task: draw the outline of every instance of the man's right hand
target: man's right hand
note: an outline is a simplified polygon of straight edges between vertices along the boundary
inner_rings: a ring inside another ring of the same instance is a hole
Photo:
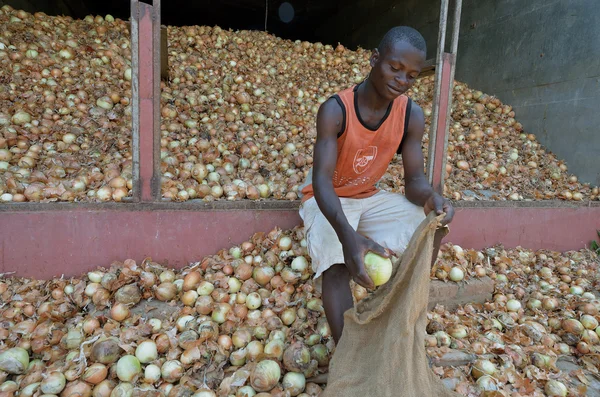
[[[373,289],[374,285],[373,282],[367,273],[364,263],[364,257],[368,252],[372,252],[386,258],[391,256],[390,252],[374,241],[361,235],[357,232],[353,231],[341,241],[343,249],[346,266],[355,282],[368,289]]]

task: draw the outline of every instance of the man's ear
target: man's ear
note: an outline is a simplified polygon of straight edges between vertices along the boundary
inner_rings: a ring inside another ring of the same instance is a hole
[[[375,48],[371,56],[370,61],[370,66],[372,67],[376,66],[375,65],[378,61],[380,57],[379,49]]]

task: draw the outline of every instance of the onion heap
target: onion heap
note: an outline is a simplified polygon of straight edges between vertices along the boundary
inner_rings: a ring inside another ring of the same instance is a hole
[[[28,395],[39,394],[97,396],[131,395],[132,390],[157,391],[165,395],[232,396],[317,396],[322,388],[306,379],[325,372],[334,347],[330,329],[324,316],[320,293],[315,290],[302,227],[285,232],[277,228],[268,233],[258,233],[243,243],[179,270],[168,269],[148,258],[139,264],[130,259],[91,271],[85,277],[44,281],[12,278],[0,278],[0,299],[7,304],[0,307],[0,392],[8,392],[2,396],[15,396],[18,389]]]
[[[444,262],[454,262],[465,269],[467,274],[475,274],[475,267],[483,268],[496,284],[493,299],[483,304],[468,304],[449,312],[439,305],[428,314],[426,345],[429,358],[439,358],[453,351],[471,353],[477,359],[466,365],[462,363],[453,367],[433,366],[434,370],[451,388],[464,395],[480,395],[515,396],[586,396],[586,383],[598,373],[600,345],[599,311],[600,303],[597,293],[600,282],[598,275],[599,257],[591,251],[573,251],[562,254],[543,250],[534,252],[523,249],[506,250],[500,245],[480,252],[464,249],[446,243],[440,260],[436,265],[443,271]],[[571,371],[573,364],[580,369]],[[561,362],[570,365],[562,368]]]
[[[119,201],[130,195],[132,182],[131,123],[131,62],[130,35],[127,23],[112,17],[90,16],[83,20],[75,20],[69,17],[50,17],[41,12],[33,14],[3,6],[0,10],[0,124],[0,202],[99,201]]]
[[[302,227],[284,231],[278,229],[253,235],[249,240],[175,271],[146,258],[139,264],[130,259],[91,271],[81,278],[62,278],[45,281],[16,278],[0,278],[0,374],[0,391],[11,397],[19,390],[26,395],[40,394],[97,396],[128,395],[134,390],[157,391],[169,396],[184,395],[213,396],[318,396],[323,387],[309,381],[311,377],[327,372],[334,347],[319,291],[315,287]],[[598,256],[590,251],[558,253],[546,251],[508,250],[499,245],[480,252],[445,243],[436,267],[441,271],[448,262],[450,276],[457,267],[465,278],[447,276],[446,281],[463,283],[485,275],[495,281],[494,299],[482,304],[467,304],[449,312],[439,305],[428,314],[425,342],[428,356],[434,360],[454,350],[475,355],[469,364],[433,367],[434,372],[455,391],[468,396],[494,391],[503,396],[550,395],[583,395],[582,372],[576,377],[557,368],[558,357],[567,357],[584,370],[595,372],[600,363],[600,302],[594,292],[599,290]],[[363,299],[369,292],[353,284],[355,301]]]
[[[261,31],[229,31],[216,27],[199,26],[169,27],[169,80],[160,84],[162,198],[169,200],[295,200],[310,168],[316,133],[316,116],[319,106],[332,95],[364,79],[368,74],[370,51],[306,42],[285,40]],[[0,202],[46,201],[119,201],[132,194],[130,33],[127,22],[108,15],[75,20],[69,17],[50,17],[42,13],[31,14],[5,6],[0,9],[0,70],[2,81],[0,92]],[[455,82],[449,136],[446,196],[455,200],[597,200],[599,188],[579,183],[576,176],[568,173],[567,164],[539,145],[534,135],[524,131],[512,108],[493,97]],[[426,157],[432,109],[434,80],[432,76],[420,78],[407,94],[423,108],[427,124],[423,144]],[[380,182],[381,188],[403,192],[403,171],[401,158],[396,159]]]

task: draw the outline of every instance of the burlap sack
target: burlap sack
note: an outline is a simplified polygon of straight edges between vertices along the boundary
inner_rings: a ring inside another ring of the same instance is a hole
[[[442,216],[438,217],[432,212],[418,227],[400,261],[395,267],[390,281],[345,313],[345,323],[343,333],[330,364],[328,382],[322,397],[457,397],[458,393],[448,390],[429,368],[424,343],[429,287],[430,266],[434,236]]]

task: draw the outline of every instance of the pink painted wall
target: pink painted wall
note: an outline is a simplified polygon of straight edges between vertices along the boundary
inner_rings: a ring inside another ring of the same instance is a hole
[[[296,210],[216,210],[210,211],[161,209],[157,210],[130,210],[122,208],[118,209],[95,210],[83,209],[52,211],[0,211],[0,273],[15,272],[19,276],[42,278],[79,275],[98,266],[108,266],[112,261],[132,258],[139,261],[148,256],[159,262],[175,267],[181,267],[235,244],[239,244],[258,231],[268,231],[277,226],[285,230],[301,223]],[[549,249],[562,251],[583,248],[596,236],[595,230],[600,227],[600,206],[571,208],[458,208],[447,240],[467,248],[482,248],[501,243],[508,247],[522,246],[533,249]]]

